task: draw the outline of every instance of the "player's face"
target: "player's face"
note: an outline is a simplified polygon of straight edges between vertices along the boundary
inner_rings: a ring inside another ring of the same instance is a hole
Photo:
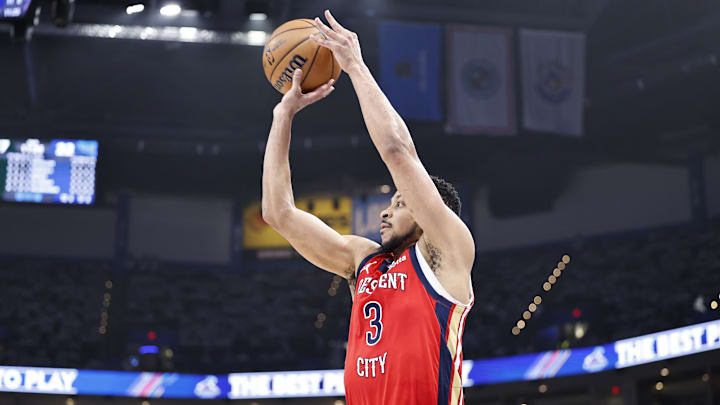
[[[421,231],[411,214],[402,197],[402,195],[396,192],[392,198],[390,206],[381,212],[381,242],[383,251],[390,252],[405,244],[411,239],[419,239]]]

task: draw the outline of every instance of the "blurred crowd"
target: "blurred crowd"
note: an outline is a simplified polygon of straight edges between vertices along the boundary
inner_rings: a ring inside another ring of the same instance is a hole
[[[35,259],[3,259],[0,263],[0,365],[50,366],[104,368],[104,336],[99,333],[106,284],[110,276],[110,264],[106,262]]]
[[[608,343],[621,339],[692,324],[720,317],[720,312],[711,310],[710,303],[720,295],[720,223],[716,222],[704,230],[685,226],[645,232],[593,238],[579,238],[565,243],[479,255],[473,275],[477,302],[467,321],[464,345],[466,358],[491,357],[556,349],[564,343],[570,347]],[[542,287],[566,253],[571,259],[548,292]],[[543,300],[529,320],[523,319],[523,313],[538,294]],[[525,328],[516,336],[510,332],[521,318],[526,322]],[[575,333],[577,324],[582,324],[583,331],[579,339]]]
[[[137,369],[143,366],[129,361],[140,346],[149,344],[171,349],[172,357],[158,369],[200,373],[244,371],[343,368],[351,301],[346,281],[307,265],[288,267],[278,264],[260,269],[198,266],[143,260],[126,260],[114,273],[112,262],[8,258],[0,261],[0,365]],[[466,359],[510,355],[566,347],[593,345],[718,318],[719,313],[710,309],[708,304],[720,294],[720,222],[701,230],[687,226],[613,236],[582,238],[551,245],[479,254],[473,274],[476,302],[465,327],[464,346]],[[510,332],[537,294],[543,300],[517,336]],[[542,286],[565,254],[571,260],[548,292]],[[107,333],[99,333],[103,317],[107,317]],[[572,325],[583,324],[583,334],[577,335]],[[112,293],[112,305],[106,305],[108,291]]]
[[[143,337],[142,331],[151,330],[156,331],[160,345],[169,336],[173,350],[173,363],[177,369],[204,373],[261,370],[310,369],[329,367],[343,367],[344,349],[351,300],[346,286],[339,287],[339,277],[334,278],[332,274],[312,268],[292,269],[273,268],[255,271],[237,272],[225,269],[203,270],[154,262],[150,264],[141,262],[135,265],[129,275],[126,313],[127,327]],[[328,295],[334,281],[338,288],[334,296]]]

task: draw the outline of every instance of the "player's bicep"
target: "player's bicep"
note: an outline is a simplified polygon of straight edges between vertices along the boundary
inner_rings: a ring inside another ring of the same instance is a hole
[[[379,247],[376,243],[368,239],[350,235],[342,235],[313,215],[299,209],[295,208],[278,224],[273,227],[293,246],[298,253],[314,265],[318,267],[346,278],[354,272],[354,267],[358,257]]]
[[[384,159],[399,193],[410,210],[413,218],[428,239],[439,245],[450,247],[467,257],[468,261],[472,264],[475,248],[471,233],[464,223],[444,202],[432,179],[419,159],[413,148],[401,150],[388,155]]]

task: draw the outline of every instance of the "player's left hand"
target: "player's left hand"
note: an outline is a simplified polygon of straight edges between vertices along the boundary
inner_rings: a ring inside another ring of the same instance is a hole
[[[284,113],[292,116],[307,106],[316,102],[328,96],[334,89],[334,79],[331,79],[326,83],[311,92],[303,93],[301,89],[302,71],[299,67],[293,73],[291,89],[284,95],[281,101],[274,109],[274,113]]]
[[[330,27],[324,24],[319,17],[315,18],[314,22],[324,36],[317,34],[311,35],[311,39],[318,44],[332,51],[339,65],[345,72],[350,73],[352,69],[360,66],[364,63],[359,42],[358,35],[340,25],[332,15],[329,10],[325,10],[325,15]]]

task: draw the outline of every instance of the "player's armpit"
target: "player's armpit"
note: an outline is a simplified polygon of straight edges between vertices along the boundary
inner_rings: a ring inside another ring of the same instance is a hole
[[[465,224],[443,201],[441,196],[432,180],[415,152],[414,145],[410,144],[387,151],[382,157],[391,174],[398,191],[411,213],[414,220],[423,231],[424,238],[428,241],[444,255],[448,252],[452,252],[453,269],[462,269],[469,272],[473,265],[475,254],[475,246],[471,233]]]
[[[266,222],[290,243],[299,254],[316,266],[325,270],[341,276],[347,279],[354,275],[355,268],[364,257],[379,249],[379,245],[375,242],[362,237],[351,235],[342,235],[313,215],[293,207],[280,214],[273,217],[269,216],[265,218]]]

